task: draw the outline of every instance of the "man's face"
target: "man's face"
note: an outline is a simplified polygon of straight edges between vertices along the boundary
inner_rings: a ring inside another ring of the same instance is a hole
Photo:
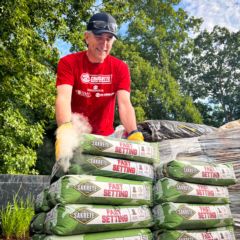
[[[85,35],[85,40],[88,45],[88,52],[87,50],[88,57],[91,62],[98,63],[102,63],[104,60],[109,54],[112,48],[112,45],[115,39],[115,38],[112,34],[108,33],[103,33],[99,35],[95,35],[91,32],[86,32]]]

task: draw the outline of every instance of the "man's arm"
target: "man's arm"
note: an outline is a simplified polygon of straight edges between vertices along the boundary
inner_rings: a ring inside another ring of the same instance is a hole
[[[72,90],[72,86],[67,84],[62,84],[64,85],[59,85],[57,88],[57,93],[55,109],[56,111],[56,117],[57,125],[59,126],[63,124],[71,121],[71,104]]]
[[[120,120],[128,134],[133,131],[137,129],[135,111],[131,103],[130,98],[130,94],[128,91],[124,90],[120,90],[118,91],[117,92],[117,98],[118,102],[119,114]]]

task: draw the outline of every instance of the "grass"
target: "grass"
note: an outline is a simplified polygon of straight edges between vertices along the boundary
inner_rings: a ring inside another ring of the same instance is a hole
[[[0,215],[2,232],[4,239],[8,240],[17,239],[21,240],[26,239],[30,239],[29,234],[29,228],[31,220],[34,215],[34,205],[32,200],[30,196],[25,200],[21,199],[23,198],[18,198],[17,194],[16,194],[13,199],[13,203],[8,202],[7,206],[6,207],[1,209],[0,211]]]

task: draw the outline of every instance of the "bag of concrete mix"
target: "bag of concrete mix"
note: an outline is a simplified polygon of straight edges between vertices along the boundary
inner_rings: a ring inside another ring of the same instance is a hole
[[[154,232],[154,239],[157,240],[236,240],[233,227],[229,226],[227,227],[217,228],[205,230],[175,230],[160,232],[158,231]]]
[[[231,212],[229,205],[221,205],[199,204],[190,204],[166,202],[160,205],[156,205],[153,209],[153,214],[155,221],[155,225],[156,229],[182,229],[186,230],[193,229],[204,229],[220,227],[223,227],[234,224]]]
[[[166,164],[159,166],[156,171],[157,174],[157,178],[166,177],[173,178],[177,180],[189,182],[206,184],[213,185],[218,185],[227,186],[236,183],[236,179],[234,171],[232,164],[218,164],[214,163],[196,162],[192,163],[185,161],[178,161],[174,160]]]
[[[63,205],[59,204],[54,207],[47,215],[45,222],[45,232],[48,234],[59,235],[63,236],[80,234],[84,233],[95,232],[111,231],[118,230],[124,230],[138,228],[147,228],[153,226],[153,221],[150,209],[146,206],[119,206],[95,205],[91,205],[71,204]]]
[[[168,202],[191,203],[205,203],[224,204],[230,202],[228,189],[227,187],[208,185],[197,184],[177,181],[173,179],[167,178],[162,178],[155,183],[153,190],[154,196],[154,201],[156,205],[163,202]]]
[[[127,230],[113,231],[97,233],[91,233],[78,235],[68,236],[47,235],[37,235],[32,237],[32,240],[152,240],[153,238],[151,231],[148,229],[130,229],[132,230]]]
[[[113,158],[85,154],[81,154],[81,152],[79,149],[74,153],[74,157],[70,161],[70,165],[68,171],[64,172],[60,164],[56,162],[53,168],[51,179],[51,182],[53,182],[62,176],[67,174],[71,175],[72,174],[76,175],[85,174],[97,176],[102,176],[118,178],[133,180],[144,181],[153,181],[154,177],[154,173],[153,166],[149,164],[145,163]]]
[[[158,144],[138,141],[132,141],[124,139],[119,139],[111,137],[89,134],[83,134],[82,136],[83,140],[80,147],[82,152],[85,153],[96,155],[111,157],[126,159],[131,160],[148,163],[152,163],[159,159],[159,155]]]
[[[143,181],[135,181],[122,179],[102,177],[100,176],[78,175],[65,175],[55,182],[51,184],[48,193],[48,200],[53,206],[59,203],[66,204],[92,204],[127,205],[129,206],[134,205],[152,205],[152,186],[151,182]]]
[[[36,213],[41,212],[46,212],[50,210],[50,208],[47,198],[49,187],[46,187],[43,191],[38,194],[35,200],[34,205],[35,211]]]
[[[46,212],[42,212],[37,214],[32,218],[30,225],[30,232],[32,233],[36,233],[40,234],[44,233],[44,224],[46,217],[47,212],[46,214]]]

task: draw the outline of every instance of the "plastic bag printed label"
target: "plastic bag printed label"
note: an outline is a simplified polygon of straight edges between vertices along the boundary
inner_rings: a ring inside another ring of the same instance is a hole
[[[144,209],[137,207],[136,208],[122,209],[94,209],[94,211],[86,208],[86,209],[81,208],[81,209],[74,211],[70,216],[81,223],[86,225],[105,224],[112,224],[131,223],[146,220],[150,218],[149,212],[148,211],[144,211]]]
[[[90,159],[88,161],[97,168],[103,170],[116,172],[125,173],[136,175],[139,175],[148,177],[153,178],[154,174],[153,167],[150,165],[143,163],[134,162],[126,160],[120,159],[116,159],[104,157],[98,157]]]

